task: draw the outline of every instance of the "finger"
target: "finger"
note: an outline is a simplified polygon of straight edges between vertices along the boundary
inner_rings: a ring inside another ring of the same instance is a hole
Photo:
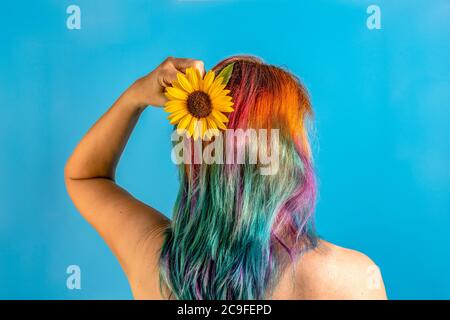
[[[198,70],[199,71],[201,76],[203,77],[205,73],[205,70],[203,61],[199,60],[192,59],[186,58],[176,58],[171,61],[176,69],[184,73],[187,68],[192,67]]]
[[[173,81],[177,79],[177,74],[179,71],[175,68],[172,66],[167,67],[169,68],[164,69],[160,78],[160,85],[164,87],[171,86]]]

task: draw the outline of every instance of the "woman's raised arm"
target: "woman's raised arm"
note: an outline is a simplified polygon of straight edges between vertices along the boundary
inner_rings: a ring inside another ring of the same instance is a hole
[[[176,77],[178,71],[184,72],[187,67],[196,67],[204,74],[203,63],[197,60],[168,58],[153,71],[130,86],[113,105],[94,125],[86,134],[75,149],[67,162],[64,173],[67,190],[76,207],[83,216],[99,233],[111,248],[121,264],[129,280],[139,276],[139,270],[149,267],[147,260],[156,268],[159,249],[162,243],[161,231],[170,223],[166,217],[154,209],[137,200],[115,183],[115,170],[121,155],[130,135],[142,112],[148,105],[161,106],[165,103],[164,87],[172,82]]]

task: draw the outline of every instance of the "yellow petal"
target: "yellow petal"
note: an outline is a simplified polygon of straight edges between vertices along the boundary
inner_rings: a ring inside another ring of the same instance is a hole
[[[211,119],[211,116],[208,116],[206,119],[209,127],[213,129],[217,129],[217,126],[214,121],[212,117]]]
[[[193,136],[194,140],[197,140],[199,138],[201,129],[200,124],[200,120],[198,119],[197,118],[195,122]]]
[[[170,113],[170,115],[166,118],[170,120],[172,119],[180,114],[185,114],[183,115],[190,113],[186,110],[181,110],[174,112]]]
[[[203,80],[203,82],[202,89],[206,92],[208,92],[209,89],[213,83],[215,77],[215,73],[211,70],[209,71],[208,71]]]
[[[196,130],[194,134],[194,140],[199,139],[199,138],[202,139],[203,135],[203,118],[198,118],[196,126]]]
[[[214,122],[219,129],[226,130],[227,128],[223,122],[214,118],[211,120],[214,121]]]
[[[164,108],[164,112],[165,111],[169,113],[172,114],[180,112],[183,112],[188,113],[188,109],[184,106],[185,107],[178,107]],[[227,111],[222,111],[225,112]]]
[[[169,119],[171,124],[177,124],[182,118],[188,114],[188,112],[182,111],[174,113],[173,113],[167,118]]]
[[[210,139],[212,135],[217,135],[219,134],[219,130],[215,122],[212,118],[208,116],[206,119],[208,126],[209,137]]]
[[[170,100],[187,100],[188,96],[188,93],[178,88],[171,87],[167,87],[166,90],[166,97]]]
[[[204,139],[208,130],[208,126],[206,118],[203,118],[203,123],[202,136]]]
[[[235,104],[231,101],[227,101],[229,102],[213,102],[213,106],[214,108],[227,107],[231,107]]]
[[[188,114],[183,117],[178,124],[177,129],[182,131],[186,130],[190,123],[193,117],[188,113]]]
[[[225,123],[229,121],[227,117],[219,111],[213,109],[211,112],[210,116],[214,118],[214,119],[219,121]],[[217,124],[217,121],[216,122]]]
[[[195,134],[194,133],[196,125],[197,119],[194,117],[193,117],[188,127],[188,136],[191,137]]]
[[[191,67],[186,69],[186,75],[194,91],[200,90],[199,81],[200,83],[200,78],[201,78],[198,70],[194,68]]]
[[[166,102],[164,106],[167,107],[171,107],[177,105],[182,106],[186,106],[186,101],[180,100],[170,100]]]
[[[222,77],[216,77],[214,81],[209,88],[209,89],[207,93],[211,96],[211,93],[217,88],[221,85],[222,85],[223,79]],[[225,87],[224,85],[223,89]]]
[[[225,87],[227,85],[223,84],[220,84],[220,85],[209,91],[211,92],[209,93],[211,98],[212,99],[216,98],[216,97],[221,95],[221,93]]]
[[[215,109],[221,112],[224,112],[229,113],[234,111],[234,110],[231,106],[223,105],[219,105],[214,107]],[[233,105],[232,103],[231,105]]]
[[[171,81],[173,82],[171,83],[173,87],[177,88],[183,91],[184,91],[184,89],[177,80],[173,80],[175,81]]]
[[[226,96],[220,95],[211,99],[214,104],[217,104],[228,103],[232,101],[232,97],[230,96]]]
[[[191,93],[193,92],[193,90],[192,86],[189,81],[184,74],[178,72],[177,77],[179,83],[183,88],[186,92]]]
[[[179,100],[169,100],[165,105],[164,111],[171,113],[187,109],[187,106],[185,101]]]

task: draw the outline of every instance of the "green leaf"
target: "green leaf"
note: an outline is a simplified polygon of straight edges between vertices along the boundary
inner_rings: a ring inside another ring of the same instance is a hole
[[[221,70],[217,77],[221,77],[223,78],[223,82],[222,83],[226,85],[229,81],[231,77],[234,65],[234,63],[232,63],[228,65]]]

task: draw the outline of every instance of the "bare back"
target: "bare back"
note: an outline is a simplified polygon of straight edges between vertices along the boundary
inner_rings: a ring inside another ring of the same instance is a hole
[[[378,268],[367,256],[356,251],[345,249],[321,240],[319,246],[301,257],[295,267],[292,265],[285,269],[274,290],[272,298],[276,300],[357,299],[387,299],[382,278]],[[141,269],[142,274],[129,282],[135,299],[164,299],[159,290],[159,269],[157,263],[159,256],[158,252],[152,257],[147,257],[148,264]],[[163,239],[161,234],[156,241],[162,243]]]

